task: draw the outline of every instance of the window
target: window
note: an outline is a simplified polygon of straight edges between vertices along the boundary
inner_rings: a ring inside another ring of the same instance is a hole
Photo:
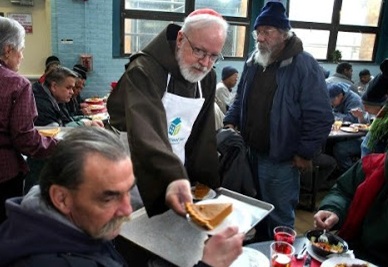
[[[161,31],[171,22],[181,24],[186,16],[195,9],[204,8],[211,8],[223,15],[230,25],[226,41],[222,53],[224,58],[233,59],[242,59],[246,57],[248,48],[249,38],[249,27],[250,21],[249,17],[252,0],[215,0],[211,1],[205,0],[121,0],[121,17],[120,21],[121,29],[121,39],[120,56],[127,56],[143,48]]]
[[[342,60],[351,61],[372,62],[374,60],[377,48],[377,42],[379,35],[379,28],[382,15],[383,0],[327,0],[323,1],[319,0],[290,0],[288,4],[289,6],[289,16],[293,30],[302,40],[304,49],[310,53],[318,60],[327,60],[331,61],[331,56],[335,50],[339,50],[342,55]]]

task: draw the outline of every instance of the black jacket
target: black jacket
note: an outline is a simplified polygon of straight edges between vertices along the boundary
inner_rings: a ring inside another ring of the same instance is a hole
[[[221,181],[222,187],[253,197],[256,196],[256,184],[252,175],[247,156],[247,151],[242,136],[232,129],[221,129],[217,135],[217,149],[220,154],[219,172],[222,182]]]

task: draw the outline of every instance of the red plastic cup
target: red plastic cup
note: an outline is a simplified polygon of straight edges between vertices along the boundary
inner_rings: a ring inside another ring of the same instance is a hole
[[[274,240],[277,241],[283,241],[293,245],[294,242],[296,237],[296,231],[293,229],[289,227],[285,226],[278,226],[274,228]]]

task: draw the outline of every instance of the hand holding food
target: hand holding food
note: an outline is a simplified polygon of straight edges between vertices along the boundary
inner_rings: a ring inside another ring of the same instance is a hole
[[[192,203],[192,197],[190,183],[187,179],[181,179],[171,182],[167,188],[166,193],[166,204],[179,215],[184,216],[186,215],[185,203],[188,202]]]

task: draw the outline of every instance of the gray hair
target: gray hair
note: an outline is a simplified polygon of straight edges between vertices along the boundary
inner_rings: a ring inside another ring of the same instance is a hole
[[[13,48],[19,51],[23,48],[24,48],[25,42],[25,30],[21,25],[20,23],[15,20],[9,18],[3,17],[0,16],[0,56],[3,56],[5,52],[5,47],[9,45]]]
[[[215,16],[216,15],[204,14],[200,14],[193,16],[189,16],[185,18],[182,28],[183,33],[188,33],[192,28],[198,29],[203,28],[210,27],[215,24],[220,26],[223,31],[225,38],[226,36],[229,25],[226,20],[221,17]]]
[[[119,161],[123,159],[129,158],[129,154],[120,138],[112,132],[103,128],[95,127],[79,127],[73,129],[66,133],[62,141],[59,142],[54,152],[47,161],[40,175],[39,184],[43,200],[49,205],[53,206],[49,193],[49,190],[52,185],[59,185],[74,191],[83,182],[84,176],[84,165],[87,157],[92,154],[98,154],[107,159],[113,161]]]
[[[76,73],[70,69],[62,66],[58,66],[47,72],[45,79],[45,82],[44,82],[46,86],[50,87],[53,82],[55,82],[59,84],[61,83],[68,77],[78,78],[79,77],[77,73]]]
[[[295,35],[294,34],[291,30],[292,29],[283,30],[285,29],[279,29],[277,30],[285,35],[285,39],[288,40]]]

